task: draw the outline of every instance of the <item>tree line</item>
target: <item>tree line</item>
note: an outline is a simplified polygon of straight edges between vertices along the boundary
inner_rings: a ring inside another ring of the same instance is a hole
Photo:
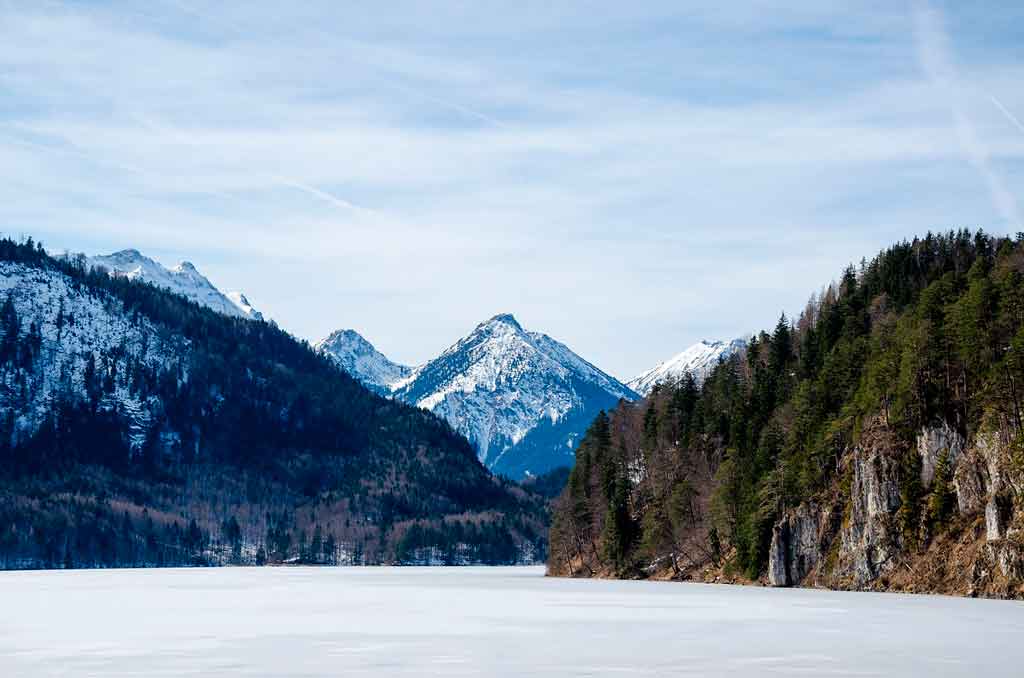
[[[393,562],[407,523],[441,524],[447,516],[471,516],[480,529],[463,533],[487,554],[498,534],[517,546],[544,542],[547,499],[493,476],[479,462],[471,445],[445,422],[426,411],[374,395],[308,345],[267,322],[227,317],[165,290],[88,267],[83,257],[51,258],[38,243],[0,238],[0,262],[23,265],[30,273],[8,267],[9,276],[55,276],[66,282],[69,293],[54,307],[24,296],[29,288],[15,278],[0,303],[0,564],[39,567],[286,562]],[[141,332],[142,340],[176,348],[158,361],[144,358],[147,347],[121,344],[102,349],[88,341],[91,321],[80,307],[81,299],[93,299]],[[448,548],[453,535],[438,533],[439,546]],[[60,375],[53,377],[55,354],[61,357]]]
[[[813,295],[795,321],[783,315],[773,329],[756,333],[746,350],[721,362],[700,386],[691,377],[659,386],[641,403],[626,403],[595,420],[577,450],[576,463],[556,506],[550,537],[549,567],[556,572],[581,575],[601,573],[635,577],[666,570],[679,577],[706,567],[723,567],[753,579],[766,572],[772,528],[786,509],[823,494],[850,492],[842,456],[860,441],[868,424],[877,421],[892,432],[903,452],[900,521],[907,543],[922,547],[945,529],[954,509],[949,459],[940,458],[933,485],[926,491],[919,482],[920,459],[912,444],[922,428],[946,425],[968,441],[984,430],[1003,431],[1019,464],[1024,458],[1024,233],[1010,238],[960,230],[902,242],[843,272],[839,280]]]

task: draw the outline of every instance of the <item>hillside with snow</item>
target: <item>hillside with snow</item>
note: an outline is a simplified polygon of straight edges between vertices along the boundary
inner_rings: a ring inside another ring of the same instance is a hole
[[[218,289],[189,262],[184,261],[173,267],[168,268],[134,249],[126,249],[111,254],[87,257],[88,266],[104,268],[112,274],[149,283],[185,297],[226,315],[256,320],[263,320],[262,314],[254,308],[243,293],[235,291],[223,293]]]
[[[627,385],[639,394],[647,396],[657,384],[676,382],[688,374],[692,375],[699,385],[718,363],[746,346],[746,341],[741,338],[728,342],[703,340],[628,381]]]
[[[318,350],[329,356],[343,369],[369,389],[382,394],[389,393],[396,384],[410,375],[414,369],[393,362],[381,353],[368,341],[357,332],[351,329],[337,330],[313,346]]]
[[[493,471],[517,478],[573,463],[576,442],[599,411],[612,407],[621,399],[637,399],[636,393],[545,334],[525,330],[511,314],[500,314],[484,322],[436,358],[417,368],[402,367],[386,359],[358,334],[350,330],[332,335],[318,346],[369,387],[440,415],[474,444],[481,461]]]
[[[11,413],[10,429],[2,433],[17,441],[32,436],[52,414],[54,403],[71,393],[83,400],[94,399],[99,410],[122,413],[128,420],[126,438],[130,450],[137,450],[143,443],[159,410],[159,405],[133,387],[131,376],[138,369],[155,370],[187,361],[190,354],[190,345],[184,338],[164,335],[146,317],[134,320],[119,301],[90,293],[61,273],[11,261],[0,261],[0,295],[4,300],[3,322],[11,333],[4,342],[13,346],[20,338],[20,350],[5,349],[8,369],[0,370],[0,412]],[[99,396],[92,390],[101,370],[105,376],[106,388]]]
[[[428,562],[489,563],[531,562],[543,556],[545,499],[498,482],[480,463],[467,440],[430,412],[373,395],[320,353],[270,323],[248,321],[210,309],[164,287],[144,282],[142,274],[98,274],[84,257],[52,258],[33,244],[0,238],[0,501],[0,568],[79,567],[286,562],[336,563]],[[391,525],[404,521],[417,529],[398,533]]]

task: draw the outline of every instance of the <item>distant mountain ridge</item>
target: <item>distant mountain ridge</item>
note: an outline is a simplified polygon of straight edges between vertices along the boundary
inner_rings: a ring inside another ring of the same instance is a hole
[[[51,258],[31,241],[0,240],[0,569],[275,563],[516,563],[543,558],[545,498],[493,477],[481,464],[468,441],[431,413],[370,393],[324,355],[274,325],[216,311],[134,274],[109,274],[90,265],[85,256]]]
[[[493,471],[513,477],[536,475],[573,462],[575,443],[599,411],[613,407],[622,399],[633,400],[639,397],[634,391],[574,353],[570,348],[542,333],[525,330],[510,313],[492,316],[433,360],[412,369],[390,362],[362,337],[350,330],[333,334],[317,345],[367,386],[440,415],[474,444],[480,460]]]
[[[331,356],[339,366],[374,392],[385,394],[390,392],[393,386],[413,372],[413,368],[393,362],[381,353],[368,341],[353,329],[343,329],[334,332],[314,345],[315,349]]]
[[[168,268],[134,249],[124,249],[111,254],[87,257],[89,267],[102,267],[112,274],[152,284],[183,296],[223,314],[255,320],[264,320],[263,315],[253,307],[245,295],[237,291],[223,293],[217,288],[188,261],[180,262],[176,267]]]
[[[656,385],[677,382],[687,374],[691,374],[699,385],[720,362],[736,352],[745,348],[748,343],[743,339],[735,339],[729,342],[703,340],[628,381],[627,385],[641,395],[648,396]]]

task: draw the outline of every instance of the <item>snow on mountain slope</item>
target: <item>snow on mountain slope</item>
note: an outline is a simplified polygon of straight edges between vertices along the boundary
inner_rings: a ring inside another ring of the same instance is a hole
[[[228,291],[225,296],[244,316],[254,320],[263,320],[263,315],[253,307],[245,295],[239,291]]]
[[[151,416],[152,403],[141,401],[135,396],[128,376],[132,363],[158,367],[171,365],[189,353],[188,342],[166,337],[147,320],[124,311],[121,302],[85,292],[64,274],[11,262],[0,262],[0,299],[10,299],[20,327],[19,336],[38,348],[30,367],[6,373],[0,388],[0,411],[15,411],[14,435],[34,432],[51,413],[56,394],[71,391],[86,399],[85,375],[90,362],[110,375],[111,393],[102,405],[109,408],[116,407],[132,418],[131,444],[139,446],[145,438]]]
[[[703,340],[627,382],[628,386],[641,395],[648,395],[657,384],[677,381],[687,374],[692,374],[699,384],[710,373],[720,360],[726,358],[746,346],[746,342],[740,338],[730,342],[718,341],[710,342]]]
[[[183,262],[172,268],[168,268],[132,249],[127,249],[112,254],[89,257],[87,261],[90,266],[105,268],[113,274],[150,283],[186,297],[223,314],[255,320],[263,320],[262,314],[254,309],[244,295],[239,292],[231,292],[226,295],[221,292],[189,262]]]
[[[356,331],[349,329],[336,331],[315,345],[316,349],[332,357],[339,366],[372,390],[379,393],[389,393],[393,387],[411,374],[412,368],[392,362]]]
[[[512,315],[502,313],[481,324],[437,358],[410,372],[404,380],[393,386],[394,397],[433,411],[470,439],[476,447],[481,461],[493,470],[515,477],[572,464],[575,442],[599,410],[612,407],[620,398],[635,399],[636,393],[578,356],[564,345],[543,334],[524,330]]]

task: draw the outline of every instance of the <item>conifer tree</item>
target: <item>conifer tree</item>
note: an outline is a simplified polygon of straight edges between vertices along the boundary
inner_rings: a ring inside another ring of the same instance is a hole
[[[614,567],[617,572],[623,571],[627,566],[629,552],[634,538],[634,526],[629,512],[627,480],[620,476],[614,479],[614,490],[608,506],[604,532],[602,537],[604,556]]]

